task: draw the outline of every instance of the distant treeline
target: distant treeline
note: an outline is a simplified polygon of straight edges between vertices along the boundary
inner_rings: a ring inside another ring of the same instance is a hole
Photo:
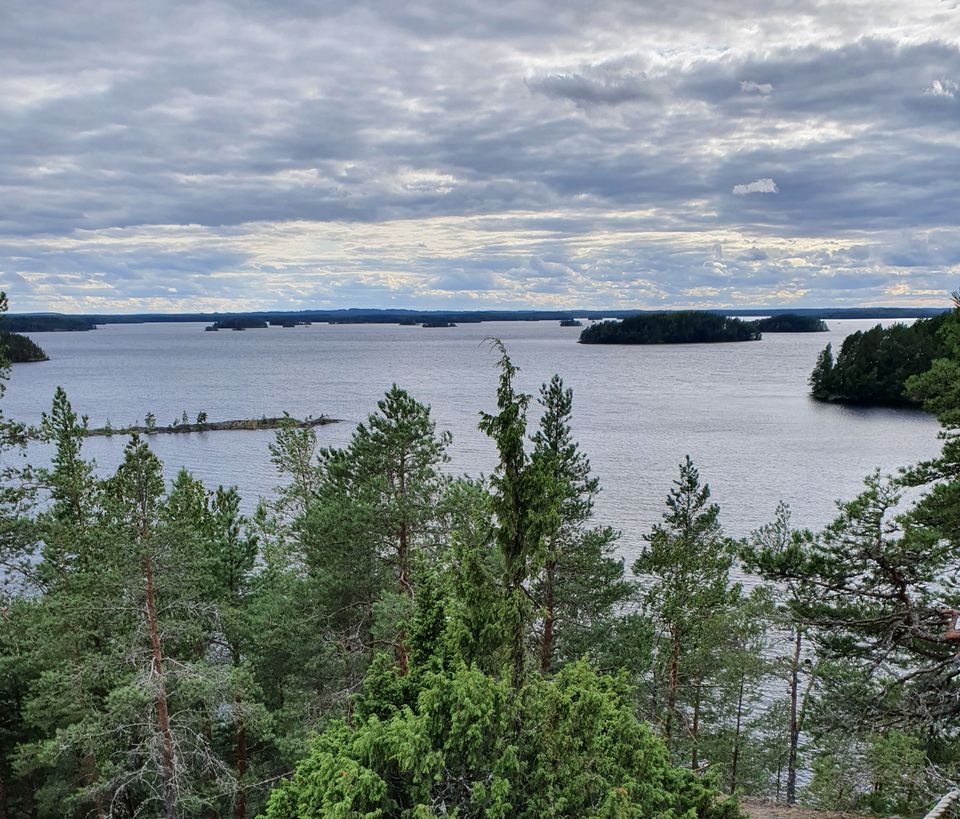
[[[905,390],[908,379],[928,370],[934,360],[948,355],[941,329],[953,320],[953,314],[945,314],[919,320],[911,325],[897,324],[885,328],[879,325],[867,331],[859,331],[848,336],[843,342],[838,355],[834,357],[832,346],[828,344],[820,355],[810,378],[812,396],[824,401],[865,405],[900,406],[920,405]]]
[[[4,317],[3,322],[4,329],[11,332],[43,332],[66,331],[86,331],[96,329],[96,325],[88,317],[79,317],[54,314],[41,314],[37,315],[9,315]]]
[[[558,321],[576,318],[593,320],[618,319],[664,312],[691,312],[686,311],[616,310],[492,310],[470,311],[432,311],[393,309],[363,309],[284,311],[261,311],[237,313],[148,313],[121,315],[99,314],[68,315],[56,314],[24,314],[8,316],[4,319],[6,329],[24,332],[40,332],[56,330],[85,330],[106,324],[193,322],[217,324],[243,318],[273,325],[288,326],[307,323],[371,324],[416,324],[442,322],[460,324],[499,321]],[[904,308],[864,307],[860,308],[827,308],[708,310],[703,312],[738,317],[763,317],[790,314],[828,319],[886,319],[928,317],[944,312],[939,308]]]
[[[749,322],[704,311],[668,312],[632,316],[619,321],[605,321],[594,324],[583,330],[580,336],[580,344],[661,344],[735,342],[760,340],[762,334],[757,322]]]

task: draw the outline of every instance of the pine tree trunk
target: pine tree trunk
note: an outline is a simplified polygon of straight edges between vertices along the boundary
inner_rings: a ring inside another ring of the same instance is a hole
[[[408,522],[404,517],[400,524],[397,560],[398,564],[398,576],[400,592],[409,598],[413,599],[413,589],[410,576],[410,568],[408,534]],[[409,664],[408,648],[406,644],[406,635],[405,630],[401,628],[397,637],[397,659],[401,676],[407,676]],[[401,500],[405,501],[405,464],[401,463],[399,474],[399,491]],[[404,516],[406,511],[404,502]]]
[[[679,662],[680,646],[678,636],[674,633],[671,637],[671,652],[669,666],[669,673],[666,716],[664,731],[667,745],[669,750],[671,744],[673,721],[677,698],[679,683]]]
[[[143,567],[146,584],[146,605],[147,623],[151,646],[151,672],[156,678],[157,691],[155,703],[158,726],[161,736],[161,776],[163,789],[164,819],[177,819],[176,766],[174,743],[170,724],[159,625],[155,600],[153,565],[150,554],[144,546]]]
[[[237,796],[234,808],[234,819],[246,819],[246,777],[248,761],[247,756],[247,740],[245,726],[241,709],[241,703],[237,699],[235,706],[238,714],[235,737],[236,757],[236,765],[238,788]]]
[[[731,774],[731,783],[730,790],[731,794],[735,793],[737,785],[738,769],[742,723],[744,684],[744,675],[741,673],[738,698],[734,746],[732,755]]]
[[[792,805],[796,800],[796,774],[799,738],[798,719],[798,700],[799,668],[802,643],[802,634],[799,627],[796,631],[794,651],[791,666],[790,695],[788,773],[787,774],[786,795],[787,804]]]
[[[701,704],[701,698],[702,688],[701,683],[698,679],[696,688],[691,737],[692,735],[691,769],[695,772],[699,767],[699,727]]]
[[[552,667],[552,659],[554,636],[554,595],[556,560],[549,560],[546,566],[546,578],[544,594],[544,614],[543,637],[541,649],[541,670],[542,674],[548,674]]]
[[[96,787],[99,780],[98,766],[94,754],[90,752],[83,755],[82,767],[88,784],[92,787]],[[98,790],[94,798],[95,809],[97,819],[106,819],[106,814],[101,795]]]
[[[8,802],[6,788],[6,782],[2,768],[0,766],[0,819],[9,819]]]

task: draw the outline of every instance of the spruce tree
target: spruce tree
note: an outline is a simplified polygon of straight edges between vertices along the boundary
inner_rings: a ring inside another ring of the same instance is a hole
[[[559,663],[574,659],[591,650],[602,650],[603,639],[612,629],[617,607],[631,596],[634,588],[623,577],[623,562],[613,555],[618,533],[608,526],[590,526],[595,498],[600,489],[599,480],[591,474],[590,463],[573,438],[571,427],[573,392],[565,388],[560,377],[556,375],[540,389],[540,401],[543,411],[538,430],[533,437],[532,462],[556,493],[555,515],[544,527],[544,564],[531,583],[531,593],[539,609],[538,636],[541,673],[551,673]]]

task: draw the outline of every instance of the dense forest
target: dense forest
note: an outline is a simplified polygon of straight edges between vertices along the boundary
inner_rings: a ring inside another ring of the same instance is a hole
[[[885,328],[880,325],[866,331],[859,331],[846,337],[836,358],[829,343],[820,355],[810,378],[811,394],[819,400],[865,405],[898,406],[919,406],[923,399],[906,388],[910,379],[928,370],[936,359],[945,357],[950,352],[942,328],[953,321],[951,314],[945,313],[935,317],[918,320],[911,325],[897,324]]]
[[[595,323],[582,330],[579,341],[584,344],[669,344],[753,341],[761,339],[761,332],[757,322],[749,322],[704,311],[679,311],[654,313],[634,316],[618,321],[604,321]]]
[[[743,541],[728,537],[706,481],[689,458],[682,459],[660,521],[647,534],[632,566],[618,557],[619,534],[593,516],[600,483],[572,435],[573,395],[557,375],[533,397],[516,390],[517,368],[497,341],[499,381],[478,426],[495,444],[499,463],[490,477],[456,477],[445,466],[454,443],[434,422],[428,407],[394,385],[342,448],[320,448],[315,429],[284,425],[269,448],[280,486],[246,519],[235,489],[207,488],[185,471],[165,485],[161,464],[143,437],[131,435],[119,468],[107,476],[83,455],[87,424],[59,389],[39,429],[54,454],[47,466],[5,467],[0,519],[0,817],[311,819],[318,817],[638,817],[735,819],[741,794],[879,814],[919,815],[960,778],[960,630],[960,304],[938,330],[944,353],[910,387],[944,423],[942,455],[891,477],[868,475],[858,497],[838,503],[836,521],[818,533],[795,524],[786,505]],[[0,443],[13,456],[31,431],[4,420]],[[748,588],[735,580],[744,569],[761,581]]]

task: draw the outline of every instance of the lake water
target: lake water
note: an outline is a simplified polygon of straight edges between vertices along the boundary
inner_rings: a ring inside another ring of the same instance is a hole
[[[876,321],[831,321],[829,334],[768,334],[762,341],[732,344],[624,347],[576,344],[579,330],[548,322],[484,323],[441,329],[387,325],[332,325],[209,333],[199,324],[107,325],[93,332],[32,334],[52,361],[15,366],[2,406],[5,416],[36,424],[58,385],[65,388],[77,412],[89,415],[92,425],[133,423],[152,411],[162,425],[206,410],[210,420],[271,416],[287,411],[296,416],[325,414],[345,421],[316,429],[322,445],[341,445],[394,381],[431,406],[439,427],[453,432],[451,470],[473,474],[490,471],[496,462],[492,443],[476,430],[479,410],[495,410],[496,355],[484,338],[500,337],[520,370],[519,385],[531,393],[557,372],[574,391],[574,433],[603,483],[597,518],[623,531],[622,551],[629,560],[660,513],[681,459],[689,453],[712,488],[727,533],[740,536],[769,519],[781,498],[793,507],[795,524],[818,528],[832,519],[835,500],[856,493],[864,476],[877,467],[885,473],[938,452],[936,421],[916,411],[850,408],[820,404],[809,399],[806,380],[821,348]],[[237,485],[249,509],[278,483],[267,450],[273,431],[159,435],[149,440],[171,476],[183,466],[210,485]],[[106,472],[119,464],[125,438],[88,440],[85,451]],[[37,446],[31,458],[44,458],[45,448]]]

